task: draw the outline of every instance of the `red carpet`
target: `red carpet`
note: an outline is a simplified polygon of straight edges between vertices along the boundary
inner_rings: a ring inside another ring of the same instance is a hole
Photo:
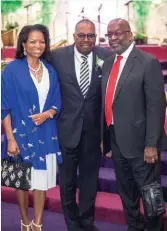
[[[120,224],[125,224],[125,220],[121,201],[118,195],[110,193],[98,192],[96,202],[96,219],[110,222]],[[57,186],[47,192],[47,196],[45,205],[45,209],[56,212],[62,212],[60,201],[60,197],[59,186]],[[15,190],[10,188],[2,187],[2,201],[4,201],[10,203],[16,203],[16,197]],[[164,216],[165,230],[167,230],[167,210]],[[30,206],[32,206],[32,195],[30,192]],[[166,210],[167,208],[167,202],[166,204]]]

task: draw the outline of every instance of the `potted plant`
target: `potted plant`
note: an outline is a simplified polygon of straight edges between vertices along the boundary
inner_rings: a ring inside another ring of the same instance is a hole
[[[147,44],[147,36],[143,34],[136,34],[134,37],[135,43],[136,45],[140,45]]]
[[[13,13],[17,11],[22,5],[22,0],[12,1],[5,0],[1,1],[1,10],[2,20],[2,24],[4,23],[3,16],[7,15],[12,12]],[[15,45],[13,43],[13,33],[12,29],[17,28],[15,27],[19,27],[18,26],[17,22],[13,23],[7,23],[6,28],[6,30],[4,31],[2,31],[2,37],[3,45],[6,46],[11,46]]]

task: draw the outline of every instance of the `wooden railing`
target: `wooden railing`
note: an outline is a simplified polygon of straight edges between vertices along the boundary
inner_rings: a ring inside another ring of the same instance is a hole
[[[12,29],[8,31],[2,33],[1,38],[2,36],[2,47],[6,47],[10,46],[12,47],[16,47],[17,43],[17,39],[20,28],[21,27],[17,27],[17,28]]]
[[[55,44],[51,46],[51,50],[53,50],[59,47],[63,46],[67,46],[68,44],[67,40],[63,39],[60,40],[60,41]]]
[[[2,33],[1,38],[2,36],[2,48],[5,47],[16,47],[17,43],[17,40],[18,34],[20,31],[20,27],[18,27],[13,29]],[[149,35],[148,37],[146,34],[142,34],[142,36],[144,36],[145,38],[145,35],[148,39],[152,39],[156,41],[154,42],[158,44],[158,45],[162,45],[164,41],[163,40],[163,39],[158,36],[157,37]],[[59,39],[61,40],[59,41],[55,44],[51,46],[51,49],[55,49],[60,46],[64,46],[68,45],[68,44],[67,40],[63,39]],[[135,35],[139,34],[137,32],[133,32],[134,36]]]
[[[19,27],[12,29],[8,31],[2,33],[1,38],[2,36],[2,46],[1,46],[2,48],[9,47],[16,47],[17,45],[17,40],[20,29]],[[51,45],[51,49],[56,49],[57,47],[64,46],[68,45],[68,44],[67,40],[63,39],[59,39],[61,40],[59,41],[53,45]]]

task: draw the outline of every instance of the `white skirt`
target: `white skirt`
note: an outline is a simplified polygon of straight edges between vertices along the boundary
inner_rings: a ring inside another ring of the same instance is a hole
[[[56,186],[56,173],[57,167],[56,154],[49,154],[47,155],[46,156],[46,170],[40,170],[34,169],[32,166],[31,173],[31,189],[29,190],[43,190],[45,191]]]

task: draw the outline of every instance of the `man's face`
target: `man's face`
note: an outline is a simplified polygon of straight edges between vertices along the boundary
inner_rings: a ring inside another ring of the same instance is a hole
[[[95,30],[94,26],[90,23],[81,23],[77,26],[74,36],[73,34],[77,50],[84,55],[88,55],[91,52],[95,45],[96,41],[96,37]]]
[[[120,22],[111,22],[108,26],[107,31],[107,35],[106,35],[108,38],[110,47],[111,47],[113,52],[120,55],[121,54],[127,49],[132,42],[133,38],[132,32],[130,30],[127,26],[127,25]]]

